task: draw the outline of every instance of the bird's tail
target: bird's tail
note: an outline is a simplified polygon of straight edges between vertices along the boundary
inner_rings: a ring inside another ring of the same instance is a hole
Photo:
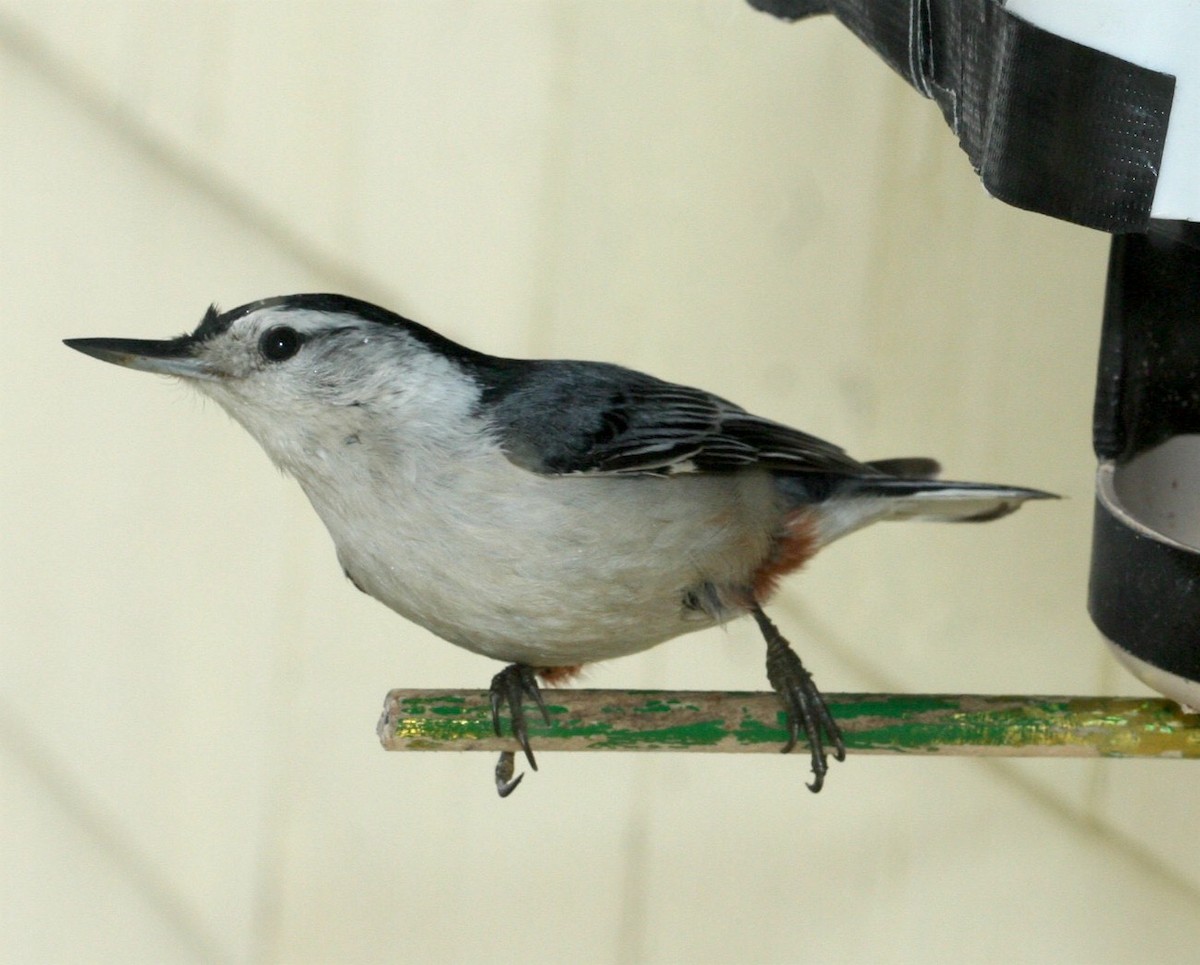
[[[1000,518],[1014,512],[1026,501],[1059,498],[1051,493],[1029,488],[985,483],[942,480],[935,477],[941,468],[934,460],[922,458],[901,458],[866,463],[875,473],[841,479],[827,490],[820,502],[818,538],[823,545],[879,520],[926,520],[952,522],[984,522]],[[810,484],[797,480],[798,485],[807,486],[808,497],[815,495]]]
[[[881,519],[923,519],[954,522],[984,522],[1000,518],[1014,512],[1026,501],[1058,498],[1055,494],[1030,488],[984,483],[896,477],[884,477],[877,480],[872,478],[857,480],[849,490],[853,497],[882,497]]]
[[[941,467],[935,460],[921,457],[882,460],[866,463],[870,468],[880,473],[879,477],[863,477],[854,481],[848,488],[854,495],[883,496],[891,508],[884,518],[897,519],[925,519],[960,522],[982,522],[997,519],[1012,513],[1030,499],[1058,499],[1055,494],[1029,488],[983,483],[938,480]]]

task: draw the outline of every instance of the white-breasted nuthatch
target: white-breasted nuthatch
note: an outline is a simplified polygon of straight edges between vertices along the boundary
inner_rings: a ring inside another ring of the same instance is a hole
[[[491,681],[492,721],[500,734],[500,709],[507,704],[515,737],[535,770],[522,706],[528,697],[546,714],[537,682],[569,679],[583,664],[639,652],[675,636],[750,614],[767,640],[767,678],[784,705],[791,749],[803,734],[811,750],[814,792],[824,783],[828,753],[844,758],[843,737],[806,668],[761,608],[781,579],[835,539],[884,519],[993,520],[1049,493],[1024,488],[936,480],[937,462],[918,458],[859,463],[835,445],[756,415],[711,394],[606,363],[502,359],[471,350],[378,306],[336,294],[302,294],[265,299],[222,313],[212,307],[193,333],[168,340],[72,339],[66,345],[107,362],[183,378],[217,402],[258,441],[277,465],[297,479],[333,538],[344,573],[359,589],[451,643],[510,664]],[[503,796],[513,789],[511,752],[497,766],[497,786]]]

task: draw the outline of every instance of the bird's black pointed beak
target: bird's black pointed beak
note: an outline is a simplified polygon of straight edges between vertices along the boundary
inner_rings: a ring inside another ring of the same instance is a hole
[[[132,369],[171,375],[185,378],[215,380],[218,376],[216,371],[196,354],[197,340],[189,335],[178,338],[166,340],[104,338],[85,338],[64,340],[65,345],[97,359]]]

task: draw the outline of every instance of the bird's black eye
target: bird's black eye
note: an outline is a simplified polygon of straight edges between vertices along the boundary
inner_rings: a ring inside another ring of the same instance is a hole
[[[289,359],[298,352],[302,343],[302,339],[299,333],[291,327],[283,326],[276,326],[266,331],[260,338],[259,349],[264,358],[272,362],[279,362]]]

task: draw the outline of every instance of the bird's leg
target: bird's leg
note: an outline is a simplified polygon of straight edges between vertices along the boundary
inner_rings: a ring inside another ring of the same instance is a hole
[[[781,752],[790,752],[799,740],[801,726],[810,748],[814,781],[807,787],[815,793],[821,790],[828,767],[826,745],[831,744],[834,758],[841,762],[845,757],[845,747],[842,735],[823,697],[797,655],[777,628],[758,605],[753,604],[751,611],[767,643],[766,665],[768,680],[783,704],[787,719],[789,738]]]
[[[503,704],[507,703],[511,719],[512,733],[520,745],[532,769],[537,771],[537,765],[529,742],[524,707],[524,698],[529,697],[536,703],[546,723],[550,724],[550,717],[536,680],[534,669],[526,665],[513,663],[494,676],[490,689],[490,700],[493,726],[497,736],[501,735],[500,711]],[[503,798],[513,791],[522,778],[511,781],[513,766],[513,752],[503,752],[496,766],[496,778],[497,790]]]

